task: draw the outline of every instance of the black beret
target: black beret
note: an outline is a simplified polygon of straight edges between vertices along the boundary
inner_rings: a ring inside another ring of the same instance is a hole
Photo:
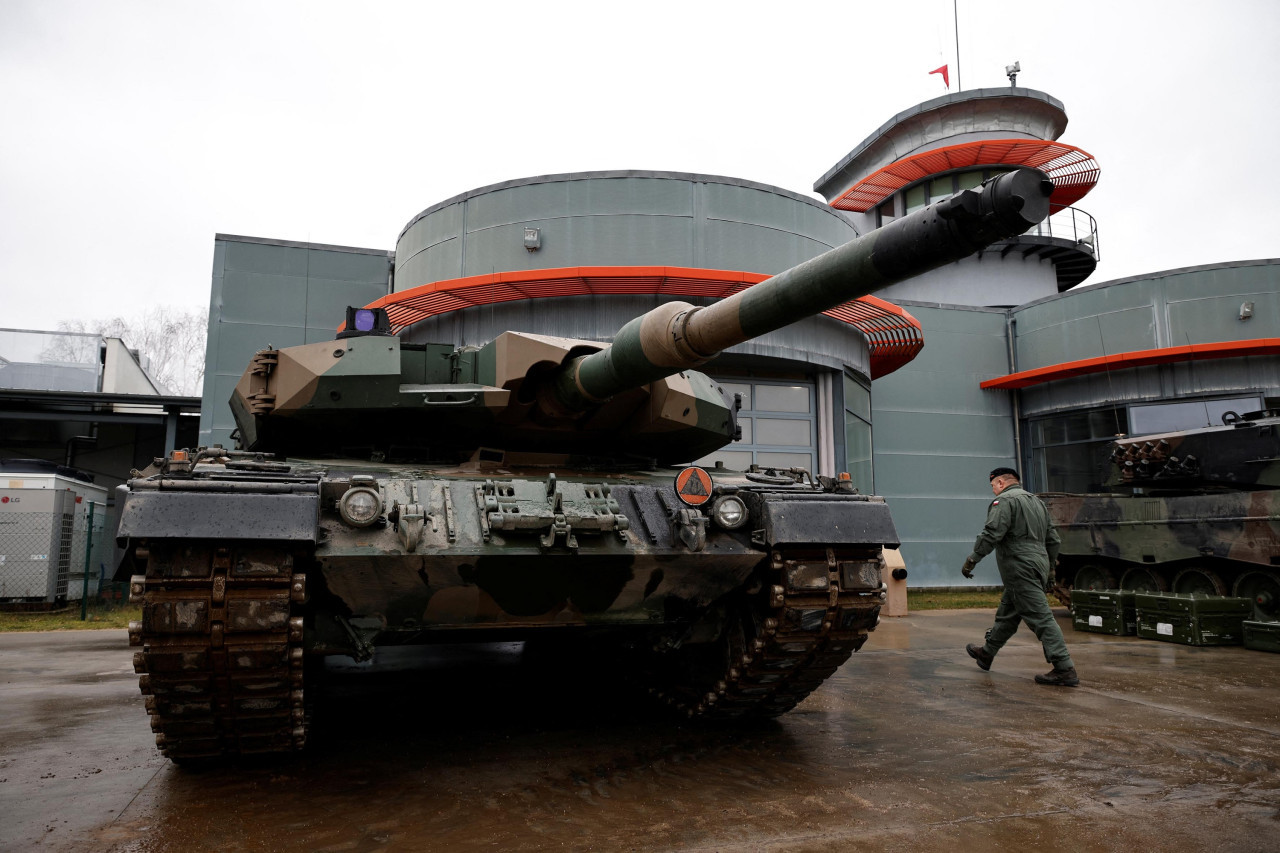
[[[1008,475],[1020,481],[1019,475],[1016,469],[1005,467],[1000,467],[991,471],[989,477],[989,481],[993,480],[998,477]]]

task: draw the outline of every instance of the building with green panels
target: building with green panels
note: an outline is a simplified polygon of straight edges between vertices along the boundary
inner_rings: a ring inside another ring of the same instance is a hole
[[[200,444],[232,446],[235,426],[227,400],[254,353],[268,347],[286,347],[332,339],[348,304],[364,304],[386,295],[389,285],[393,253],[386,251],[219,234],[215,238],[204,383],[200,424]]]
[[[1015,449],[1011,402],[1008,394],[983,392],[979,382],[1007,372],[1008,357],[1006,313],[999,308],[913,304],[905,306],[924,327],[925,346],[920,354],[901,370],[874,383],[872,388],[873,466],[877,490],[888,498],[903,542],[902,553],[913,585],[957,585],[964,582],[958,572],[984,520],[990,493],[987,474],[992,468],[1013,464]]]
[[[1010,374],[987,381],[988,391],[1016,395],[1020,409],[1022,455],[1032,481],[1041,490],[1075,492],[1099,489],[1097,461],[1107,441],[1117,434],[1146,434],[1221,424],[1225,414],[1280,408],[1280,259],[1268,259],[1190,267],[1119,280],[1033,302],[1009,312],[1014,361]]]
[[[925,102],[892,117],[814,184],[827,203],[791,191],[740,179],[669,172],[619,171],[540,176],[479,188],[431,205],[407,222],[392,252],[218,235],[216,242],[202,441],[229,443],[232,425],[225,400],[255,350],[327,339],[343,318],[343,307],[383,301],[405,340],[479,346],[506,329],[605,341],[627,320],[666,300],[712,301],[1004,170],[1030,164],[1047,172],[1056,184],[1051,217],[1029,233],[877,294],[887,300],[864,299],[734,348],[705,366],[728,391],[744,394],[743,439],[701,461],[729,466],[796,465],[825,474],[849,470],[859,486],[889,499],[913,586],[950,586],[967,583],[958,575],[990,500],[986,472],[997,466],[1018,465],[1032,489],[1086,488],[1096,447],[1117,431],[1199,425],[1223,412],[1280,404],[1280,345],[1277,261],[1246,261],[1158,273],[1081,288],[1100,262],[1098,223],[1078,206],[1100,175],[1090,154],[1058,140],[1068,124],[1064,105],[1045,93],[1015,88],[965,91]],[[973,584],[998,583],[994,565],[982,564]]]

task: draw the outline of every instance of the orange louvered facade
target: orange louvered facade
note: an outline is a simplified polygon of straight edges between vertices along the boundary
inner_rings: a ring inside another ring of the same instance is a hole
[[[392,294],[369,304],[369,308],[385,307],[395,333],[428,318],[473,306],[532,299],[587,295],[660,295],[676,297],[723,298],[770,277],[766,275],[746,272],[660,266],[630,267],[578,267],[496,273],[435,282]],[[924,341],[920,323],[903,309],[873,296],[860,297],[823,313],[863,332],[869,344],[872,378],[888,375],[913,359],[922,349]]]

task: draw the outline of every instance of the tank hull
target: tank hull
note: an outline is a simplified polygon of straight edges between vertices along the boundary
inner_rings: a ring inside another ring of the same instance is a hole
[[[899,543],[884,502],[791,477],[712,472],[714,494],[735,496],[747,508],[747,524],[728,530],[686,506],[676,493],[674,469],[622,476],[587,472],[443,472],[328,468],[299,464],[261,479],[204,462],[187,475],[135,480],[122,494],[121,531],[135,599],[143,603],[143,619],[130,627],[131,641],[141,648],[135,660],[161,751],[177,760],[300,749],[305,745],[307,701],[320,669],[310,663],[332,654],[368,661],[381,646],[467,641],[568,639],[610,651],[611,667],[684,716],[731,718],[780,715],[800,701],[864,643],[885,600],[882,549]],[[341,515],[340,496],[365,487],[377,490],[389,512],[376,523],[356,529]]]
[[[1265,598],[1257,603],[1255,617],[1277,618],[1276,606],[1264,593],[1280,587],[1280,490],[1262,490],[1161,496],[1102,494],[1042,494],[1063,541],[1056,573],[1059,590],[1072,588],[1165,590]]]

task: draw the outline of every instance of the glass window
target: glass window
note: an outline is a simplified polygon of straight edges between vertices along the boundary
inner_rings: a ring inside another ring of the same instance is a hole
[[[871,425],[860,419],[850,412],[845,411],[845,435],[847,470],[855,487],[865,494],[873,494]]]
[[[846,373],[843,378],[846,468],[855,487],[864,494],[874,494],[872,450],[871,403],[870,390]]]
[[[877,224],[882,225],[887,224],[897,218],[896,213],[896,194],[882,203],[876,208],[877,218]]]
[[[1124,407],[1115,406],[1060,414],[1030,422],[1028,431],[1031,445],[1031,486],[1039,491],[1098,492],[1111,474],[1112,441],[1119,435],[1136,436],[1218,425],[1225,411],[1241,413],[1261,408],[1262,400],[1256,396],[1222,399],[1186,401]]]
[[[756,443],[760,445],[808,446],[812,444],[809,419],[779,419],[759,417],[756,420]]]
[[[1113,407],[1109,409],[1097,410],[1089,412],[1089,433],[1091,438],[1113,438],[1124,433],[1123,425],[1128,422],[1123,411]]]
[[[955,193],[953,176],[949,175],[932,179],[929,183],[929,202],[933,203],[951,196]]]
[[[808,413],[810,409],[810,388],[806,386],[791,386],[765,385],[761,384],[755,387],[756,397],[755,411]]]
[[[1059,419],[1035,421],[1032,425],[1032,444],[1043,445],[1059,444],[1064,442],[1066,433],[1064,424]]]
[[[1109,475],[1111,446],[1109,441],[1102,441],[1033,449],[1033,468],[1037,476],[1033,485],[1036,490],[1078,493],[1098,492]]]
[[[1262,400],[1257,396],[1193,401],[1144,406],[1132,406],[1131,411],[1131,434],[1137,435],[1222,425],[1222,415],[1228,411],[1234,411],[1238,414],[1262,409]]]
[[[745,470],[753,464],[765,466],[798,467],[814,472],[816,465],[816,455],[813,449],[815,430],[813,411],[813,387],[802,372],[768,371],[765,377],[754,372],[748,376],[733,375],[730,381],[718,380],[717,384],[727,395],[742,394],[743,403],[738,422],[742,430],[742,437],[728,447],[708,454],[695,462],[707,466],[721,465],[732,470]]]
[[[757,451],[757,464],[764,466],[785,468],[798,467],[813,471],[812,453],[794,453],[771,451]]]
[[[844,404],[846,409],[867,422],[871,420],[871,408],[870,391],[852,378],[846,374],[844,378]]]
[[[1062,423],[1065,433],[1065,440],[1069,442],[1086,441],[1091,438],[1089,412],[1080,412],[1063,416]]]
[[[909,214],[917,210],[921,209],[926,205],[925,184],[921,183],[908,189],[905,194],[905,204],[906,208],[905,212]]]
[[[1098,492],[1110,474],[1111,443],[1117,432],[1127,432],[1127,412],[1120,407],[1060,414],[1031,422],[1028,430],[1031,446],[1030,468],[1028,479],[1031,488],[1038,491]]]
[[[980,185],[983,179],[983,171],[960,172],[956,177],[957,187],[957,191],[961,191],[974,188]]]

